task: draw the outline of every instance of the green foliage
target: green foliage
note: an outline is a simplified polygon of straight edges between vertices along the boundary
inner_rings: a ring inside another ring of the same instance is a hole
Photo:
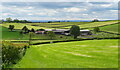
[[[70,34],[74,36],[74,39],[76,39],[78,35],[79,37],[80,33],[80,27],[75,25],[73,25],[70,29]]]
[[[13,22],[18,23],[20,21],[18,19],[14,19]]]
[[[9,26],[8,30],[9,29],[12,31],[14,29],[14,25],[9,25]]]
[[[35,31],[45,31],[45,29],[38,29]]]
[[[6,18],[6,22],[10,23],[11,21],[12,23],[12,19],[9,17],[10,18]]]
[[[23,46],[18,45],[18,46],[6,41],[3,41],[2,46],[2,68],[5,68],[12,64],[16,64],[17,62],[18,61],[24,56],[27,48],[27,46],[21,47]]]
[[[35,32],[35,31],[32,27],[31,32]]]
[[[0,19],[0,23],[3,23],[4,22],[3,18],[1,21]]]
[[[94,30],[95,33],[100,31],[99,27],[95,27]]]
[[[25,26],[21,29],[25,32],[28,32],[29,29]]]
[[[95,19],[91,22],[98,22],[100,20],[97,19]]]
[[[55,33],[52,31],[48,31],[47,34],[50,38],[51,39],[53,39],[55,37]]]

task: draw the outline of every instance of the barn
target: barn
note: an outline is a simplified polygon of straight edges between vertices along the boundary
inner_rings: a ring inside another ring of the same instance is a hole
[[[46,29],[43,31],[40,30],[35,32],[37,34],[45,34],[45,32],[50,31],[52,31],[56,34],[69,35],[70,35],[70,30],[68,29]],[[80,30],[81,37],[82,36],[87,35],[91,35],[93,33],[89,30]]]

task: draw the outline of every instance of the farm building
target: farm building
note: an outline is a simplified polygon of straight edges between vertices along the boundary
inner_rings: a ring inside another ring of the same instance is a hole
[[[68,29],[45,29],[45,31],[41,31],[41,30],[34,32],[37,34],[44,34],[48,31],[52,31],[56,34],[57,34],[70,35],[70,30]],[[80,32],[82,36],[85,35],[91,35],[92,34],[90,30],[80,30]]]
[[[81,35],[91,35],[93,33],[89,30],[80,30]]]
[[[37,31],[34,33],[39,34],[45,34],[45,31]]]

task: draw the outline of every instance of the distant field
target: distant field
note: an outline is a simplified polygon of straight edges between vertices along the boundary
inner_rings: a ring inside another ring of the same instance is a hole
[[[48,44],[40,45],[36,45],[30,46],[32,47],[28,49],[26,54],[21,61],[17,64],[12,67],[15,68],[117,68],[118,66],[118,40],[91,40],[87,41],[83,41],[71,42],[58,43]]]
[[[3,26],[8,28],[10,24],[11,25],[15,25],[15,29],[21,29],[25,26],[27,26],[30,30],[31,28],[38,29],[42,28],[47,29],[55,29],[53,28],[58,29],[66,29],[67,27],[67,29],[71,27],[73,25],[77,25],[81,27],[79,28],[88,28],[101,26],[113,24],[118,23],[118,21],[116,20],[110,20],[112,21],[107,21],[93,22],[60,22],[46,23],[6,23],[0,24]]]
[[[50,28],[59,28],[66,27],[74,25],[79,25],[93,23],[91,22],[54,22],[52,23],[34,23],[30,24],[32,23],[27,23],[28,25],[35,26],[43,27]]]
[[[90,27],[95,27],[104,26],[99,28],[101,29],[99,30],[103,31],[115,33],[118,33],[118,24],[114,24],[118,22],[119,21],[115,20],[113,21],[107,21],[93,22],[61,22],[47,23],[6,23],[0,24],[0,28],[2,28],[2,32],[1,30],[3,36],[2,39],[5,40],[10,40],[8,39],[15,40],[19,40],[28,39],[28,35],[27,34],[25,35],[26,34],[22,35],[24,36],[20,35],[20,31],[24,26],[27,26],[29,29],[34,28],[35,30],[38,29],[42,28],[47,29],[52,29],[56,28],[60,29],[65,28],[69,28],[73,25],[79,25],[81,29],[82,28],[91,29],[94,29]],[[112,37],[117,37],[116,35],[103,33],[99,33],[98,35],[86,36],[89,37],[101,37],[99,38],[104,37],[109,37],[107,36]],[[36,39],[48,39],[48,37],[44,35],[43,36],[39,35],[37,35],[33,38]],[[15,29],[20,29],[20,30],[16,30],[12,32],[8,30],[9,25],[14,25],[15,27]],[[61,39],[65,39],[65,38],[66,37],[66,39],[73,39],[72,38],[67,36],[62,37],[64,38],[58,38],[60,37],[58,36],[57,35],[55,40],[58,39],[56,40]],[[4,27],[1,27],[2,26]]]
[[[29,29],[33,28],[36,29],[45,28],[43,27],[31,26],[24,23],[5,23],[0,25],[8,28],[10,24],[11,25],[14,25],[15,27],[15,29],[21,29],[25,26],[29,27],[27,28]]]
[[[118,28],[119,24],[114,24],[112,25],[101,27],[100,26],[100,30],[110,32],[115,33],[119,33],[118,29],[119,31],[119,26]]]
[[[86,24],[78,25],[82,28],[89,28],[102,26],[113,24],[118,23],[118,21],[104,21],[102,22],[95,22],[88,24]],[[62,27],[65,28],[70,28],[70,26],[66,27]]]

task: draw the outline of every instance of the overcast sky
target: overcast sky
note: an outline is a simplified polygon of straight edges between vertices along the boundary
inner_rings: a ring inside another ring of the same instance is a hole
[[[4,19],[8,17],[10,17],[14,19],[16,18],[20,19],[33,20],[90,20],[94,19],[107,20],[114,20],[118,18],[118,2],[3,2],[0,6],[1,8],[2,6],[2,19]]]

